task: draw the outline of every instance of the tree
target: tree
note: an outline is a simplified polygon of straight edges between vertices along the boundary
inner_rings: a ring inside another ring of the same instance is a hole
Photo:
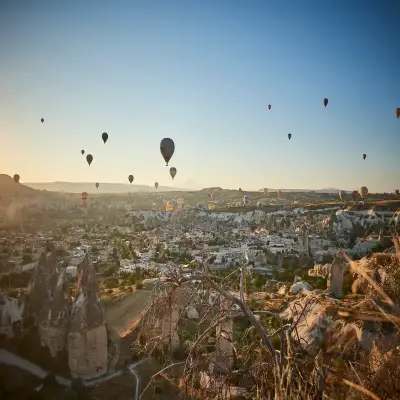
[[[113,265],[106,267],[103,273],[103,276],[108,277],[110,277],[116,274],[117,270],[117,266],[111,266]]]
[[[23,264],[28,264],[32,262],[32,258],[31,255],[27,254],[24,254],[23,257],[23,261],[22,259]]]
[[[109,289],[118,287],[119,283],[119,280],[115,277],[109,277],[105,279],[103,283],[106,288]]]
[[[258,289],[260,289],[264,284],[265,286],[266,280],[261,274],[257,274],[255,277],[254,282],[255,287]]]

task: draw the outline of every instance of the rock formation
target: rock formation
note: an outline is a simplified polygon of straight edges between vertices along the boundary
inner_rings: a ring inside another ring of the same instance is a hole
[[[43,251],[40,257],[38,264],[33,273],[27,292],[27,297],[30,315],[34,318],[35,325],[39,325],[41,321],[47,318],[48,305],[52,300],[52,289],[55,285],[57,279],[56,262],[56,255],[54,250],[50,252]]]
[[[73,377],[88,379],[99,377],[107,372],[107,335],[103,308],[98,294],[99,290],[96,274],[89,261],[87,254],[78,268],[78,282],[76,295],[76,299],[73,305],[71,314],[70,327],[67,338],[68,360],[71,373]]]
[[[57,281],[54,286],[49,289],[51,296],[49,302],[44,303],[43,308],[43,313],[45,317],[39,322],[39,335],[41,342],[41,346],[48,347],[52,357],[54,357],[65,348],[68,327],[71,307],[71,299],[66,282],[66,275],[65,270],[61,272],[56,272]],[[52,285],[51,280],[48,285]]]

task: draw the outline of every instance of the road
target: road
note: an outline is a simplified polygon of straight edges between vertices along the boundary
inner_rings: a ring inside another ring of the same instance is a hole
[[[152,292],[152,290],[146,289],[140,289],[125,297],[106,306],[105,310],[107,325],[108,329],[117,333],[122,330],[127,330],[131,324],[140,314],[143,311],[147,308],[150,303]]]

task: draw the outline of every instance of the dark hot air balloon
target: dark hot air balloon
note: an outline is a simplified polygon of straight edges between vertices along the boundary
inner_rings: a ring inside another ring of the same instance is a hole
[[[108,135],[105,131],[102,135],[102,139],[104,143],[106,143],[108,139]]]
[[[398,120],[400,117],[400,108],[395,108],[395,115]]]
[[[44,118],[41,118],[41,122],[44,123]]]
[[[132,183],[134,179],[134,176],[133,175],[129,175],[128,179],[130,183]]]
[[[367,156],[364,152],[363,157],[364,161],[365,160]]]
[[[17,174],[16,173],[13,177],[15,183],[19,183],[20,179],[20,176]]]
[[[288,135],[288,139],[290,140],[292,136],[292,134],[290,132]]]
[[[174,142],[172,139],[168,138],[163,138],[160,144],[160,150],[163,157],[165,161],[167,166],[170,160],[174,153],[175,147]]]
[[[326,107],[328,104],[328,100],[326,97],[323,101],[324,106]]]
[[[362,198],[365,198],[368,194],[368,188],[364,186],[362,186],[361,188],[360,186],[359,193]]]
[[[85,151],[83,150],[81,150],[81,154],[84,155],[85,153]]]
[[[175,167],[171,167],[170,170],[170,174],[172,178],[173,180],[177,172],[177,169]]]
[[[268,107],[269,111],[271,108],[271,104],[269,104]]]
[[[155,188],[158,189],[159,183],[157,182],[155,182]]]
[[[396,189],[395,192],[396,196],[399,196],[400,193],[398,189]]]
[[[93,160],[93,156],[90,154],[89,153],[86,157],[87,162],[89,165],[90,166]]]
[[[98,190],[99,187],[99,183],[96,183],[95,185]]]

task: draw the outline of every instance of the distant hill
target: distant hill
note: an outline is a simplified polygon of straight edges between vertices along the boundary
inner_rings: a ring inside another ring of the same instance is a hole
[[[1,199],[8,199],[16,197],[30,197],[34,196],[38,194],[37,190],[20,183],[16,184],[13,178],[5,174],[0,174],[0,195]]]
[[[182,189],[183,188],[187,190],[199,190],[203,188],[191,179],[189,179],[182,185]]]
[[[92,193],[112,194],[134,192],[156,192],[155,186],[115,183],[100,183],[99,189],[96,189],[94,182],[45,182],[43,183],[26,183],[28,187],[38,190],[44,190],[54,192],[77,193],[87,192]],[[184,191],[187,189],[169,187],[167,186],[159,186],[157,192],[176,191]]]
[[[282,192],[289,192],[304,193],[308,192],[321,193],[338,193],[341,189],[332,188],[320,189],[276,189],[268,188],[268,191],[273,192],[277,192],[275,191],[279,190]],[[259,192],[263,192],[264,191],[264,187],[263,189],[260,189]]]

